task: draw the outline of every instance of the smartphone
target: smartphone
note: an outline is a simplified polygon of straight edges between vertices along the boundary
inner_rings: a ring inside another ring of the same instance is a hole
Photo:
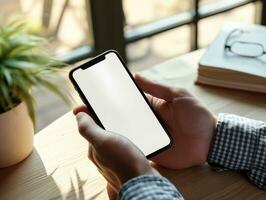
[[[172,140],[170,136],[159,117],[154,111],[145,95],[136,84],[133,77],[126,66],[124,62],[117,52],[113,50],[109,50],[86,63],[70,71],[69,78],[85,104],[92,112],[98,124],[106,130],[121,134],[133,142],[144,154],[148,159],[171,146]]]

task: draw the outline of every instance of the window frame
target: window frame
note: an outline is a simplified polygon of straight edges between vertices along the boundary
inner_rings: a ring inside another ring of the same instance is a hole
[[[125,18],[123,10],[122,0],[111,1],[101,0],[84,0],[91,5],[86,7],[88,19],[91,16],[92,25],[94,42],[94,46],[84,46],[71,51],[60,58],[62,60],[70,64],[96,55],[101,52],[111,49],[117,50],[125,61],[127,61],[126,52],[126,45],[143,39],[148,38],[172,29],[186,25],[190,25],[191,29],[190,36],[190,51],[197,50],[198,48],[198,31],[199,21],[203,19],[227,12],[240,7],[247,5],[247,4],[261,2],[260,24],[266,25],[266,0],[228,0],[220,1],[199,7],[200,0],[194,0],[191,10],[186,11],[137,27],[130,30],[124,31],[124,24]]]

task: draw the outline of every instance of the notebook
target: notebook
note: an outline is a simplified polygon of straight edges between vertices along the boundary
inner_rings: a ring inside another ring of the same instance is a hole
[[[243,90],[266,93],[266,27],[257,25],[251,25],[229,22],[224,25],[216,38],[207,50],[199,62],[198,77],[196,83],[235,89]],[[240,55],[256,56],[260,51],[264,51],[260,57],[246,57]],[[224,46],[230,46],[231,50],[230,50]]]

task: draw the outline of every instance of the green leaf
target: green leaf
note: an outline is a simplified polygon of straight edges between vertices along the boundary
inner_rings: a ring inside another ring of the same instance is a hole
[[[10,21],[9,21],[6,27],[10,28],[11,29],[16,29],[20,30],[22,29],[24,30],[26,26],[26,22],[25,20],[21,20],[15,19]]]
[[[26,101],[30,116],[35,124],[34,98],[29,91],[34,87],[45,88],[55,93],[68,104],[70,104],[71,96],[68,91],[63,91],[58,84],[53,83],[54,78],[59,77],[59,69],[55,67],[63,66],[64,64],[56,60],[45,51],[44,45],[48,43],[46,39],[26,33],[26,23],[23,21],[12,21],[6,25],[0,26],[0,112],[5,111],[12,108],[22,101]]]
[[[19,56],[23,54],[28,53],[28,55],[32,54],[32,46],[17,46],[11,50],[8,54],[8,58],[13,57]]]
[[[7,42],[2,38],[0,36],[0,45],[7,46]]]
[[[39,47],[39,49],[41,45],[43,45],[47,44],[47,42],[44,38],[36,37],[38,36],[29,35],[23,34],[25,35],[13,36],[10,38],[10,45],[13,46],[24,46],[35,47]]]
[[[2,83],[1,85],[0,83],[0,95],[2,100],[1,103],[1,107],[5,110],[7,110],[13,106],[13,105],[10,95],[8,88],[9,87],[4,86],[6,85]]]
[[[4,52],[4,50],[8,48],[8,44],[5,40],[0,37],[0,48],[1,52],[0,54],[1,58]]]
[[[32,95],[30,93],[31,84],[22,77],[18,77],[14,80],[18,83],[15,85],[17,85],[16,89],[13,90],[13,94],[16,96],[20,97],[26,104],[28,108],[29,114],[33,122],[34,126],[35,126],[36,121],[35,116],[35,112],[34,99]]]
[[[25,89],[25,90],[29,90],[31,88],[32,84],[28,79],[29,79],[29,76],[25,75],[27,74],[19,73],[18,72],[14,74],[14,78],[13,80],[15,87],[13,89],[14,94],[17,96],[19,96],[20,91],[18,90],[16,90],[16,88],[21,87]]]
[[[35,101],[33,97],[29,92],[29,90],[26,90],[22,87],[18,88],[20,89],[20,94],[21,100],[22,98],[25,102],[27,106],[29,115],[33,123],[35,128],[36,128],[36,124],[35,107]]]
[[[11,59],[7,59],[9,60],[4,60],[2,63],[7,66],[10,67],[22,69],[21,68],[27,69],[31,69],[38,68],[38,65],[34,63],[26,61]]]
[[[0,67],[3,73],[3,75],[6,81],[8,86],[11,86],[13,82],[10,70],[8,70],[4,67],[2,67],[4,66],[0,64]]]
[[[3,37],[12,37],[10,36],[15,35],[19,33],[20,33],[20,34],[25,31],[26,27],[26,22],[24,21],[17,20],[19,21],[13,21],[15,22],[8,23],[8,25],[4,27],[3,32]]]

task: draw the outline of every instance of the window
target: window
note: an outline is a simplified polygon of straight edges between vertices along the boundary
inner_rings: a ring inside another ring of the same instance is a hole
[[[189,47],[184,47],[180,53],[206,46],[212,39],[203,39],[203,32],[211,22],[218,20],[219,25],[215,26],[215,30],[210,38],[212,38],[218,30],[224,19],[234,20],[239,18],[234,13],[242,12],[242,7],[245,11],[245,21],[260,23],[266,24],[265,0],[166,0],[125,0],[117,1],[95,0],[59,0],[55,1],[51,0],[11,0],[1,2],[1,18],[5,22],[7,18],[14,17],[13,14],[28,16],[29,22],[32,26],[34,31],[38,34],[44,35],[52,41],[50,49],[55,55],[60,55],[63,60],[72,63],[111,48],[117,49],[124,58],[131,56],[126,56],[126,52],[129,54],[137,43],[145,46],[149,42],[151,46],[156,46],[156,40],[164,40],[168,43],[163,36],[171,38],[175,33],[179,38],[182,31],[188,35],[184,41],[188,43]]]
[[[61,55],[68,54],[71,50],[87,45],[92,46],[93,44],[92,30],[90,18],[90,13],[86,10],[90,10],[87,1],[81,0],[55,0],[57,1],[49,0],[12,0],[8,1],[1,1],[1,7],[0,18],[4,22],[15,18],[24,18],[29,25],[30,31],[35,34],[43,36],[50,40],[49,50],[55,55]]]

